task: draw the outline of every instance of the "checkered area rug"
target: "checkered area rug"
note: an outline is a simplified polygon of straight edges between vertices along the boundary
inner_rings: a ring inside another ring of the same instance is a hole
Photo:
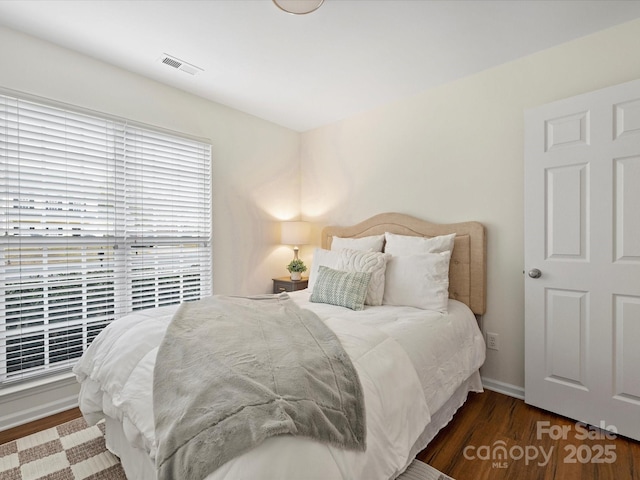
[[[127,480],[118,458],[106,450],[104,436],[104,422],[88,428],[84,419],[80,418],[22,438],[15,441],[0,445],[0,479],[5,480]]]
[[[19,439],[15,441],[0,445],[0,480],[127,480],[118,458],[106,449],[104,437],[104,421],[89,427],[82,417],[60,425]],[[425,463],[415,460],[397,480],[454,480]]]

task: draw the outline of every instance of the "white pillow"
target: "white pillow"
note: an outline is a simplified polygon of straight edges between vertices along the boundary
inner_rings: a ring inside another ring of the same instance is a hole
[[[325,266],[334,269],[339,269],[338,264],[341,260],[341,256],[340,252],[327,250],[319,248],[316,248],[314,252],[313,260],[309,275],[307,288],[312,291],[318,276],[319,266]]]
[[[448,308],[449,267],[451,251],[439,253],[429,253],[416,255],[394,256],[387,262],[386,279],[383,300],[383,304],[405,306],[409,306],[446,313]]]
[[[385,286],[385,274],[387,262],[392,255],[379,252],[363,251],[359,251],[347,249],[341,250],[341,260],[338,266],[339,270],[362,272],[367,272],[371,274],[365,301],[366,305],[378,306],[382,304]]]
[[[372,273],[368,288],[367,295],[365,302],[366,305],[381,305],[384,293],[385,285],[385,274],[387,262],[391,255],[379,252],[368,252],[349,249],[343,249],[339,251],[331,251],[317,248],[314,253],[314,258],[309,277],[308,287],[312,293],[318,276],[319,267],[323,266],[338,270],[353,272],[355,271]]]
[[[452,251],[454,246],[455,233],[451,234],[433,237],[429,238],[425,237],[401,235],[385,232],[386,245],[385,246],[385,253],[389,253],[395,256],[406,255],[413,255],[425,253],[439,253],[447,251]]]
[[[358,238],[346,238],[333,236],[331,246],[331,250],[335,251],[347,248],[347,249],[365,251],[382,252],[385,235],[381,234],[382,235],[377,235]]]

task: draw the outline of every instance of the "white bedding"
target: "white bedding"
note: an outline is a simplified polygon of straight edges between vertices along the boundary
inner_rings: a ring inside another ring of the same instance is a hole
[[[281,436],[270,438],[257,448],[230,461],[208,476],[208,480],[248,478],[253,480],[278,478],[339,479],[355,478],[378,479],[394,478],[409,464],[411,449],[429,421],[430,417],[483,362],[485,353],[484,343],[474,316],[466,306],[451,299],[448,314],[444,315],[408,307],[368,307],[359,312],[324,304],[310,303],[307,290],[289,294],[301,306],[317,313],[338,336],[357,369],[364,391],[367,422],[367,451],[363,453],[343,450],[300,437]],[[98,337],[76,366],[75,371],[81,384],[80,407],[88,421],[95,422],[106,415],[121,422],[127,442],[154,455],[155,445],[152,406],[152,379],[156,352],[169,322],[177,307],[164,308],[134,313],[113,323]]]

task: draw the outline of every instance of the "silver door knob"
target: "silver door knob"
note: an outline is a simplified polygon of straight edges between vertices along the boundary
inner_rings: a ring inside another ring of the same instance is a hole
[[[542,272],[538,269],[533,269],[529,271],[528,274],[531,278],[538,278],[542,276]]]

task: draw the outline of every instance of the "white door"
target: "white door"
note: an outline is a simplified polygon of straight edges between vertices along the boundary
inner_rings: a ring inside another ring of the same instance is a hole
[[[620,434],[640,440],[640,80],[548,104],[525,112],[525,399],[526,403],[596,426],[615,427]]]

